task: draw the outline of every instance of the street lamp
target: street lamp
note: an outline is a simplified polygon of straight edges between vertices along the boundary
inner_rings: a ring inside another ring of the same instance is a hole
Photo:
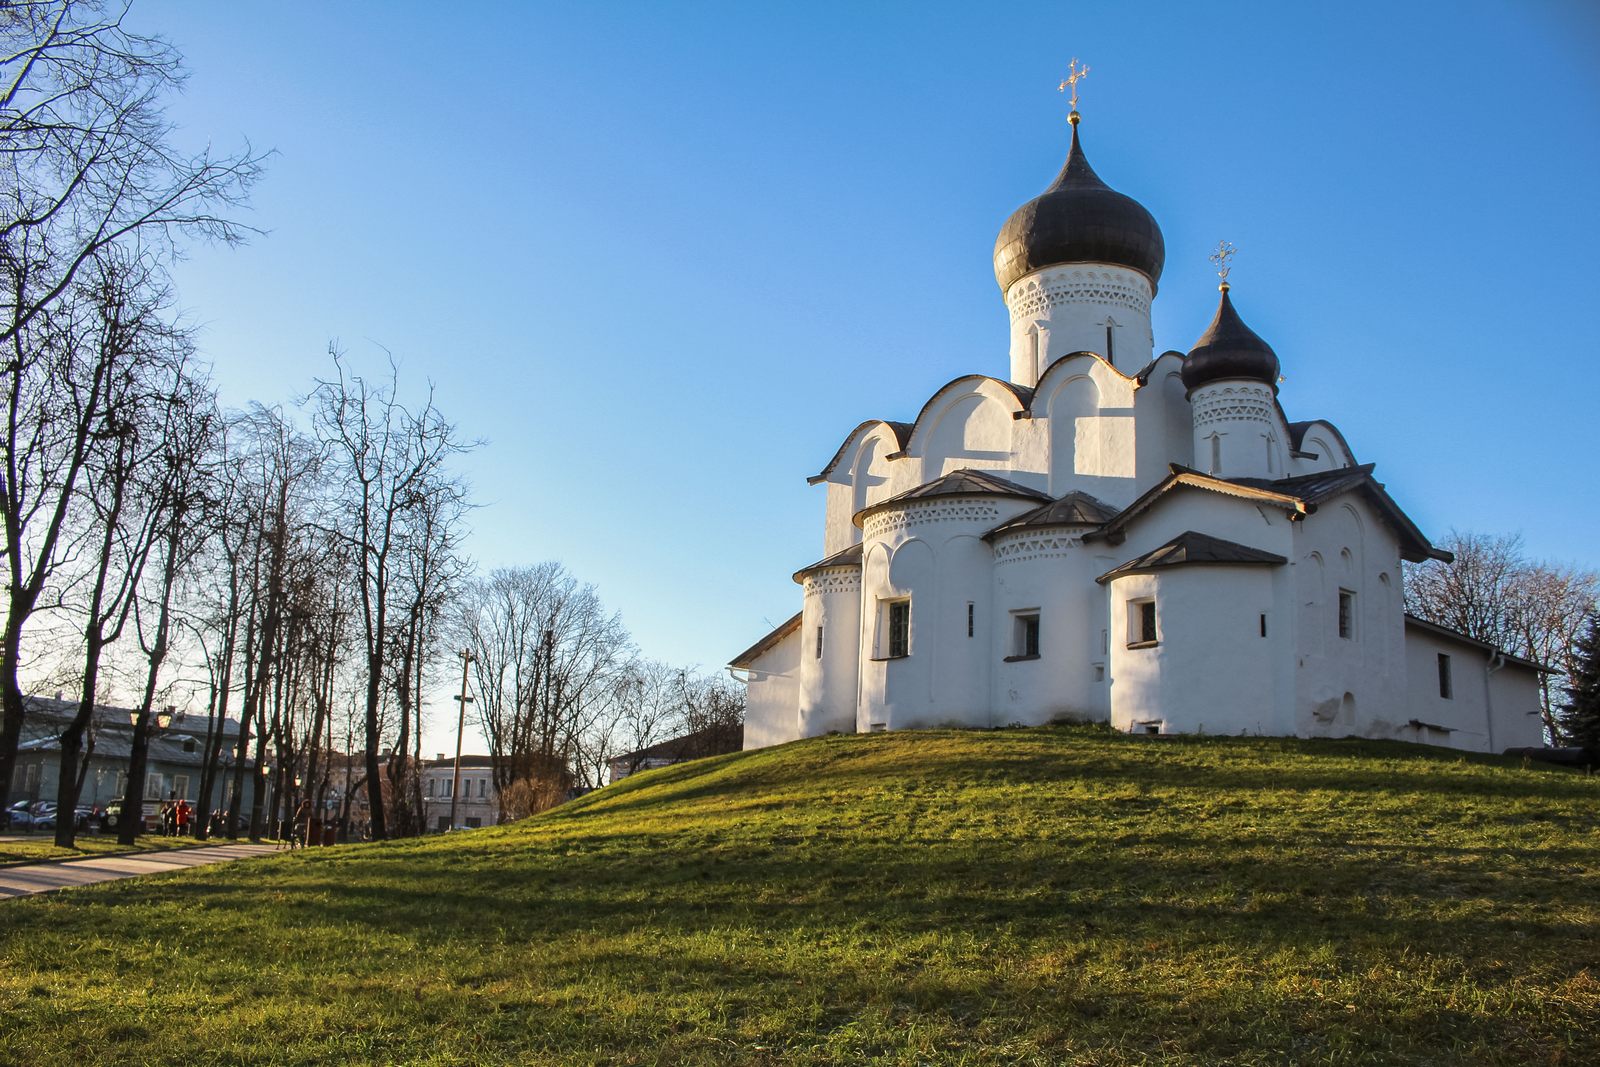
[[[458,723],[450,804],[449,828],[453,829],[456,825],[458,796],[460,790],[462,737],[466,705],[474,700],[467,692],[468,666],[477,659],[472,651],[464,648],[457,653],[462,661],[461,693],[454,698],[459,702]]]

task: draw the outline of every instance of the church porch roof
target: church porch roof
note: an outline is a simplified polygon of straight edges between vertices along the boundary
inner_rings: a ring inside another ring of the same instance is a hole
[[[1183,533],[1155,549],[1120,565],[1097,578],[1097,582],[1104,584],[1120,576],[1186,565],[1262,565],[1275,566],[1287,563],[1286,557],[1190,530]]]
[[[952,472],[932,481],[868,506],[855,514],[852,521],[859,527],[867,515],[915,500],[947,496],[1007,496],[1043,501],[1052,500],[1047,494],[986,471],[965,468]]]
[[[985,539],[989,540],[1020,529],[1059,526],[1084,526],[1099,527],[1113,519],[1117,513],[1115,508],[1084,492],[1072,491],[1062,497],[1004,523],[985,534]]]
[[[735,668],[748,668],[758,659],[800,628],[803,613],[797,613],[774,629],[729,662],[728,666]]]
[[[843,550],[794,572],[793,579],[797,584],[803,583],[804,577],[812,573],[828,569],[849,567],[860,568],[863,554],[863,544],[858,542]]]

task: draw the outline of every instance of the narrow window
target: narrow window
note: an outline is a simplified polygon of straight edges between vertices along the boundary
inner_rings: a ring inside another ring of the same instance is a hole
[[[968,602],[966,606],[966,620],[967,638],[973,638],[975,629],[975,607],[972,602]]]
[[[1220,473],[1222,464],[1220,435],[1213,433],[1208,438],[1210,445],[1210,463],[1208,473],[1215,475]]]
[[[1039,613],[1035,611],[1015,615],[1013,651],[1013,658],[1037,658],[1039,654]]]
[[[425,793],[427,797],[432,797],[434,794],[434,780],[427,780]]]
[[[1093,673],[1094,681],[1099,682],[1103,682],[1105,677],[1105,667],[1103,663],[1095,663],[1093,666]]]
[[[1106,355],[1108,361],[1114,362],[1114,333],[1115,323],[1108,319],[1105,329],[1106,339]]]
[[[815,658],[821,659],[823,655],[823,627],[818,625],[815,631]]]
[[[1356,593],[1342,588],[1339,592],[1338,607],[1338,633],[1340,638],[1347,639],[1353,639],[1354,635],[1355,617],[1354,602]]]
[[[1037,324],[1029,326],[1028,337],[1028,348],[1030,360],[1036,377],[1040,374],[1042,369],[1040,365],[1041,359],[1040,332]]]
[[[909,600],[893,601],[888,606],[888,657],[893,658],[909,656]]]
[[[1128,625],[1127,642],[1129,647],[1145,647],[1157,644],[1156,608],[1154,599],[1129,601],[1127,608],[1127,619]]]
[[[1161,727],[1159,723],[1150,723],[1145,724],[1144,731],[1146,735],[1159,735],[1161,732]]]
[[[875,722],[870,724],[869,729],[870,732],[886,732],[886,724],[881,722]]]
[[[1259,615],[1259,635],[1264,638],[1267,637],[1267,616],[1264,612]]]
[[[1439,692],[1440,697],[1444,699],[1453,699],[1453,691],[1451,671],[1451,657],[1446,654],[1438,654],[1437,661]]]

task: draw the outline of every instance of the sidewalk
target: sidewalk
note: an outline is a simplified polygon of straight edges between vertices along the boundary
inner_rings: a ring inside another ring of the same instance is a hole
[[[242,859],[281,851],[280,846],[244,842],[158,852],[124,854],[19,865],[0,869],[0,899],[29,895],[53,890]]]

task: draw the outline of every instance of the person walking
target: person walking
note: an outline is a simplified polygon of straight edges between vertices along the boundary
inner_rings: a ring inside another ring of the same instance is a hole
[[[192,808],[186,798],[178,799],[174,812],[174,817],[177,836],[188,836],[192,817]]]

